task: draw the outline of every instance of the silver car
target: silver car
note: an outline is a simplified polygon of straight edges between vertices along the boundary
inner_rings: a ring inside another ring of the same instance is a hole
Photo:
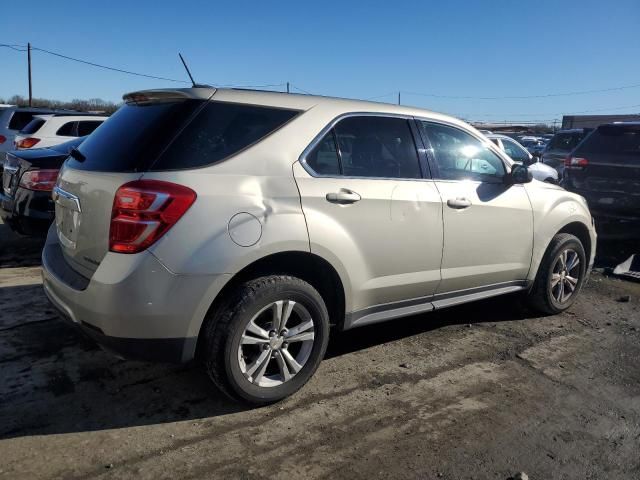
[[[309,380],[325,354],[331,324],[336,332],[503,294],[523,292],[533,308],[548,315],[560,312],[572,305],[593,263],[597,237],[584,199],[557,186],[533,180],[527,167],[516,163],[481,134],[461,120],[419,109],[314,96],[211,88],[141,91],[124,96],[125,104],[70,155],[60,174],[54,193],[56,216],[43,252],[44,290],[62,315],[108,349],[124,357],[163,361],[202,360],[213,382],[230,397],[255,404],[271,403],[292,394]]]
[[[518,162],[528,166],[529,171],[531,171],[535,179],[546,182],[557,184],[559,183],[559,174],[557,170],[541,162],[528,151],[518,142],[512,138],[506,135],[494,134],[490,134],[485,136],[492,141],[497,146],[505,152],[514,162]]]

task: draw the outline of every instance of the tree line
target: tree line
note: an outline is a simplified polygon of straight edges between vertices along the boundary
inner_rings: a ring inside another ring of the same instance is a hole
[[[67,109],[85,112],[89,111],[104,112],[110,114],[117,110],[119,104],[98,98],[85,99],[74,99],[70,101],[63,101],[40,98],[32,98],[32,107]],[[3,103],[25,107],[29,105],[28,99],[19,95],[14,95],[6,99],[0,98],[0,104]]]

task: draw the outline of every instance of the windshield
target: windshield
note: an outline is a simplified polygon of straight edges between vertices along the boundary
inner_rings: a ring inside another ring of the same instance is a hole
[[[601,126],[590,135],[580,147],[580,152],[602,154],[631,155],[640,156],[640,126],[605,125],[607,126]]]
[[[46,120],[39,118],[33,118],[19,133],[24,135],[28,135],[36,133],[44,124]]]

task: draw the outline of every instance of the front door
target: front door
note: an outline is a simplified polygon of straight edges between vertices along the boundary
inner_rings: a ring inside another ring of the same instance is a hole
[[[443,200],[444,245],[441,271],[442,281],[437,293],[457,292],[480,287],[498,286],[526,279],[530,267],[533,244],[533,212],[526,190],[522,185],[510,185],[503,182],[508,169],[504,161],[492,149],[488,141],[484,141],[457,127],[433,122],[419,121],[420,131],[430,145],[430,158],[434,180]]]

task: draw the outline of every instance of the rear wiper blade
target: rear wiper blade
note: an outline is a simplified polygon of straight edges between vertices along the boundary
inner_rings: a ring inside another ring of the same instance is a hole
[[[86,160],[86,157],[75,147],[70,150],[69,155],[79,162],[82,162]]]

